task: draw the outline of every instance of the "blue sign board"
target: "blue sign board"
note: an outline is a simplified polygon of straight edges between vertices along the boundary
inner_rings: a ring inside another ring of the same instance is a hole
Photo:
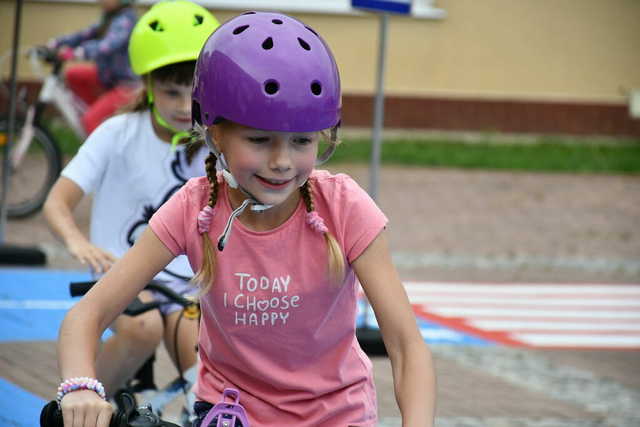
[[[380,12],[387,12],[401,14],[411,14],[411,6],[412,0],[352,0],[351,4],[353,8],[360,8]]]

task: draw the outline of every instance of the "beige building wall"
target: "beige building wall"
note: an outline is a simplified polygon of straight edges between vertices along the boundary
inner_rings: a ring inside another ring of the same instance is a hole
[[[432,20],[392,17],[389,26],[386,90],[389,95],[456,97],[484,99],[549,100],[586,102],[625,103],[628,90],[640,87],[640,0],[482,0],[437,0],[436,5],[447,11],[447,17],[441,20]],[[374,15],[356,16],[309,14],[297,14],[325,37],[334,51],[342,74],[344,93],[349,94],[369,94],[373,93],[377,50],[378,20]],[[67,2],[29,2],[24,4],[21,43],[23,47],[43,43],[51,37],[80,29],[97,19],[100,9],[94,4]],[[14,0],[0,0],[0,51],[5,52],[10,49],[13,29]],[[212,10],[220,20],[224,20],[239,12]],[[23,78],[29,76],[27,62],[21,62],[19,72]],[[8,75],[9,66],[8,59],[2,66],[3,76]]]

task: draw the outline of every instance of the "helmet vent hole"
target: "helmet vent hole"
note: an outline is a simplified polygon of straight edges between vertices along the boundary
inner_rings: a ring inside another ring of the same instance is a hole
[[[274,95],[278,92],[279,88],[279,85],[277,81],[273,80],[267,80],[269,81],[265,82],[264,87],[265,92],[269,95]]]
[[[279,25],[283,24],[283,21],[279,19],[273,19],[272,22],[274,24]]]
[[[262,44],[262,48],[266,50],[273,48],[273,41],[271,37],[266,38]]]
[[[160,32],[164,31],[164,29],[158,20],[155,20],[149,23],[149,27],[154,31]]]
[[[194,15],[194,26],[197,26],[202,24],[204,20],[204,17],[201,15]]]
[[[318,36],[318,34],[311,28],[307,26],[305,26],[305,28],[315,35]]]
[[[319,96],[322,92],[322,86],[320,82],[319,81],[315,81],[311,83],[311,91],[314,95]]]
[[[304,40],[300,38],[298,38],[298,41],[301,47],[306,50],[309,51],[311,50],[311,48],[309,44]]]
[[[254,14],[257,12],[253,11],[248,11],[241,14],[242,15],[247,15]]]
[[[249,26],[250,25],[245,25],[238,27],[233,30],[233,34],[236,35],[240,34],[241,33],[246,30]]]

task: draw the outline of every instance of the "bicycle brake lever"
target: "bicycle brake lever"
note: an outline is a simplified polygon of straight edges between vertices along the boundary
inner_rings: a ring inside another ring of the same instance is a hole
[[[153,413],[150,404],[146,407],[141,407],[136,410],[129,418],[128,423],[128,427],[154,427],[159,425],[160,421],[157,415]]]
[[[145,312],[155,309],[159,308],[163,303],[157,301],[145,303],[143,303],[137,298],[131,303],[130,303],[124,311],[124,314],[131,316],[136,316]]]
[[[135,410],[133,414],[130,415],[128,420],[127,427],[180,427],[178,425],[161,420],[153,411],[150,404],[145,407],[140,407]]]
[[[157,283],[153,281],[146,286],[146,289],[153,290],[158,292],[177,303],[185,307],[189,306],[194,302],[177,293],[171,289],[161,284]]]

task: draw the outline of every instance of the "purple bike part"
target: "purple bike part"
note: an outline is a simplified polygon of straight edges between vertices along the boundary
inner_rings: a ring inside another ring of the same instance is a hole
[[[239,404],[239,397],[240,393],[236,390],[231,388],[226,388],[224,391],[220,402],[215,405],[207,414],[199,427],[238,427],[236,422],[239,422],[241,427],[249,427],[249,422],[245,410],[242,405]],[[231,399],[233,402],[227,402],[227,398]]]
[[[193,121],[202,125],[209,126],[223,119],[257,129],[286,132],[312,132],[333,128],[339,124],[341,112],[341,94],[339,74],[335,60],[327,44],[313,29],[298,20],[284,14],[263,12],[247,12],[224,23],[209,37],[199,55],[194,76],[192,93],[193,105],[192,111]]]

